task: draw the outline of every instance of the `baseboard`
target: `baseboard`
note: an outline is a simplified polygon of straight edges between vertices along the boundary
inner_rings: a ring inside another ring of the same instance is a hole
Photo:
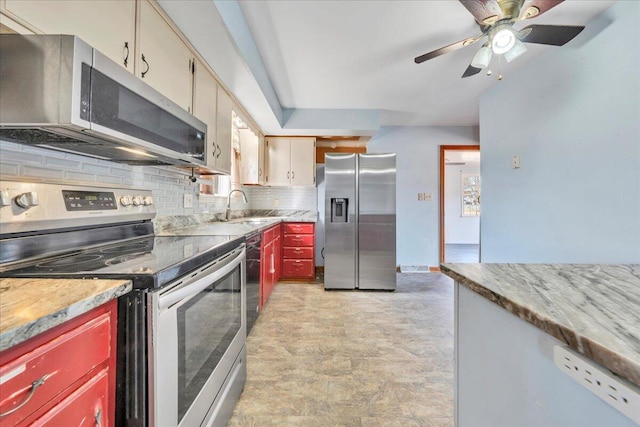
[[[440,268],[438,266],[434,267],[426,265],[401,265],[397,268],[397,272],[406,273],[420,273],[439,272]]]

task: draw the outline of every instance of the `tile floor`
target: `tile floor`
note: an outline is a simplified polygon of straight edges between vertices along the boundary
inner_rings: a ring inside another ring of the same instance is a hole
[[[479,258],[479,244],[445,244],[445,262],[450,263],[477,263]]]
[[[324,291],[321,284],[278,284],[247,340],[248,379],[243,393],[235,409],[230,426],[323,426],[419,426],[436,427],[453,425],[453,282],[441,273],[399,274],[396,292],[346,291]]]

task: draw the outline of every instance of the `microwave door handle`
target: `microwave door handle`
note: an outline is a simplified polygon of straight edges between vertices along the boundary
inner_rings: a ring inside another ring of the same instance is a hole
[[[188,285],[174,291],[168,293],[159,297],[158,305],[161,310],[169,307],[181,301],[190,299],[209,286],[222,278],[235,269],[245,256],[245,252],[243,250],[237,257],[218,270]]]

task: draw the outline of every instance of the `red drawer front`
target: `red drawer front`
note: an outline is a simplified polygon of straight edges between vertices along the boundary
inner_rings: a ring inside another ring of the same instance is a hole
[[[284,247],[283,254],[283,258],[302,259],[314,259],[313,247]]]
[[[2,418],[3,425],[13,425],[41,407],[110,357],[111,332],[110,315],[106,313],[52,340],[8,363],[4,363],[0,368],[0,413],[9,411],[19,405],[27,399],[31,390],[32,383],[46,376],[44,383],[36,388],[30,400],[21,408],[15,412]],[[0,356],[0,363],[4,362]]]
[[[285,234],[314,234],[314,223],[284,223],[283,225]]]
[[[314,247],[314,235],[304,235],[306,234],[300,235],[286,235],[285,233],[283,246],[288,247]]]
[[[283,270],[282,275],[286,278],[315,278],[315,269],[314,260],[310,259],[299,260],[297,259],[284,259],[283,262]]]
[[[77,390],[32,424],[34,426],[60,427],[77,426],[95,427],[96,426],[108,426],[112,425],[111,416],[108,404],[108,393],[109,387],[108,374],[108,370],[105,369],[85,383]]]

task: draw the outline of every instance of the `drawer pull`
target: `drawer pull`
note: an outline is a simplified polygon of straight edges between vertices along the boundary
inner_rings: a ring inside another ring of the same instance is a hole
[[[45,375],[31,384],[31,388],[28,395],[24,401],[19,405],[12,409],[3,413],[0,413],[0,418],[11,414],[15,412],[21,408],[28,403],[35,393],[38,387],[44,384],[46,380],[49,376],[49,374],[45,374]]]

